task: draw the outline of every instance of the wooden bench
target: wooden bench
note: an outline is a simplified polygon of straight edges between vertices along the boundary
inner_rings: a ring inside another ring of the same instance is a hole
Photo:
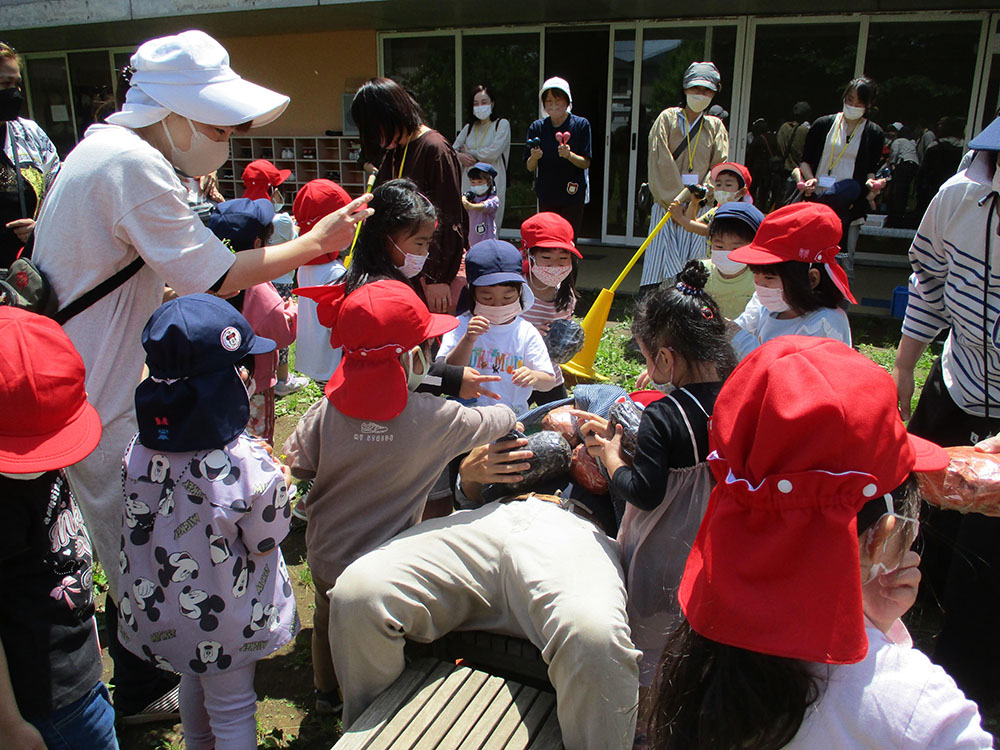
[[[562,750],[563,746],[556,713],[555,693],[473,668],[433,658],[415,659],[392,685],[380,694],[335,746],[333,750],[428,750],[432,748],[450,748],[456,750]]]

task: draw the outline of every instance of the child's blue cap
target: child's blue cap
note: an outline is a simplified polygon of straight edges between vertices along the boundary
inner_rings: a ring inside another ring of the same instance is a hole
[[[229,240],[233,251],[240,251],[252,248],[255,241],[272,221],[275,214],[273,203],[268,199],[251,200],[246,198],[240,198],[219,203],[212,212],[206,222],[209,229],[221,240]]]
[[[755,234],[759,228],[761,223],[764,219],[764,214],[752,204],[740,201],[725,203],[717,209],[713,219],[731,219],[739,221],[751,228]]]
[[[496,239],[480,241],[467,252],[465,260],[467,280],[470,286],[487,286],[510,282],[524,283],[525,279],[522,272],[523,266],[523,259],[520,252],[510,243]]]
[[[485,162],[478,162],[468,169],[470,177],[474,171],[479,171],[495,179],[498,174],[497,170],[491,165]]]
[[[968,147],[974,150],[1000,151],[1000,117],[998,117],[974,138],[969,142]]]

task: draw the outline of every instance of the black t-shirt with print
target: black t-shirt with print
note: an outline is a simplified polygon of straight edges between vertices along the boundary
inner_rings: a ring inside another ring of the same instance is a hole
[[[101,679],[101,662],[94,622],[92,551],[81,514],[62,472],[49,472],[34,480],[18,480],[0,475],[0,504],[4,517],[0,529],[0,634],[19,711],[28,719],[42,718],[84,696]]]
[[[0,140],[2,140],[0,151],[0,267],[7,268],[23,245],[12,230],[6,228],[7,223],[22,217],[16,174],[13,165],[3,150],[6,146],[6,130],[5,123],[0,123]],[[36,207],[37,198],[33,187],[27,180],[23,180],[24,197],[26,206],[25,215],[33,218]]]

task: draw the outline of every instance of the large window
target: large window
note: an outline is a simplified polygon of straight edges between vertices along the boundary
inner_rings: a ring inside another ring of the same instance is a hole
[[[422,107],[426,117],[426,124],[442,133],[447,138],[454,138],[457,131],[455,117],[456,82],[455,77],[455,40],[452,34],[441,36],[391,37],[385,40],[384,51],[384,75],[396,81],[410,91]]]

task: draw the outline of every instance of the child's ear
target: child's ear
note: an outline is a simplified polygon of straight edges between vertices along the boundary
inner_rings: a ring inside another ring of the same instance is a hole
[[[255,238],[252,248],[255,249],[260,248],[264,246],[264,244],[263,240],[259,237]]]
[[[821,271],[815,268],[811,268],[808,273],[808,279],[811,289],[816,289],[820,282],[821,276],[820,277]]]

